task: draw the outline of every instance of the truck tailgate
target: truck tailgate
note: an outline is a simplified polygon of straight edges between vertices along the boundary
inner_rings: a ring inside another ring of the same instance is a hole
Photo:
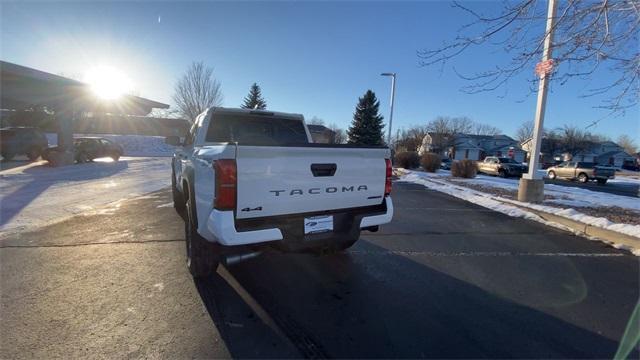
[[[292,214],[296,214],[377,205],[383,201],[386,175],[385,158],[389,158],[389,149],[380,148],[310,147],[240,146],[237,149],[236,159],[237,167],[237,199],[236,218],[241,219]]]

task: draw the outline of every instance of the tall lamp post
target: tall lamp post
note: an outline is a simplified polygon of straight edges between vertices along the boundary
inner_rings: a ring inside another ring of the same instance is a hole
[[[536,67],[536,72],[540,77],[534,126],[530,155],[528,173],[524,175],[520,181],[518,195],[518,200],[525,202],[542,202],[544,199],[544,181],[537,171],[539,163],[539,157],[542,139],[543,127],[546,106],[548,86],[553,66],[552,53],[552,44],[555,18],[556,14],[556,0],[548,0],[548,15],[545,34],[544,45],[542,60]]]
[[[393,111],[394,105],[395,91],[396,73],[382,73],[381,76],[387,76],[391,77],[392,84],[391,86],[390,111],[389,122],[388,135],[387,142],[389,147],[393,146],[392,145],[391,142]]]

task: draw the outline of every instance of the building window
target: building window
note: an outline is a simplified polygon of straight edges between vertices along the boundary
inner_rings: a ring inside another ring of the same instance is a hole
[[[465,157],[463,158],[468,159],[469,157],[469,149],[466,149],[465,152]]]

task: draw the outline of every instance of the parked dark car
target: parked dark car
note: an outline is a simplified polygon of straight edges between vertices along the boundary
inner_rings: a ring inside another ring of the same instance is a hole
[[[118,144],[105,138],[95,137],[74,138],[75,154],[76,162],[81,163],[103,157],[110,157],[116,162],[124,153],[123,148]]]
[[[441,163],[440,168],[444,170],[451,170],[452,160],[449,158],[444,158],[446,159],[442,159]]]
[[[8,161],[12,159],[17,155],[26,155],[32,162],[38,159],[48,147],[48,142],[44,133],[39,129],[31,127],[8,127],[0,129],[0,152],[5,161]]]
[[[637,162],[631,161],[625,161],[622,165],[622,169],[633,171],[640,171],[640,167]]]
[[[97,158],[107,157],[111,157],[114,161],[118,161],[120,157],[124,154],[123,148],[118,144],[105,138],[95,137],[82,137],[74,139],[74,151],[75,161],[78,163],[83,163],[88,161],[92,161]],[[49,154],[58,150],[57,146],[48,149],[43,156],[46,160],[50,160]]]

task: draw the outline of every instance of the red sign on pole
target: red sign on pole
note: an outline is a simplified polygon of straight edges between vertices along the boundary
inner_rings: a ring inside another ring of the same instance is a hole
[[[511,158],[515,157],[514,156],[514,150],[513,148],[509,148],[508,151],[508,156]]]
[[[539,62],[536,66],[535,68],[535,72],[539,77],[543,77],[549,74],[553,71],[554,66],[554,62],[553,58],[548,60]]]

